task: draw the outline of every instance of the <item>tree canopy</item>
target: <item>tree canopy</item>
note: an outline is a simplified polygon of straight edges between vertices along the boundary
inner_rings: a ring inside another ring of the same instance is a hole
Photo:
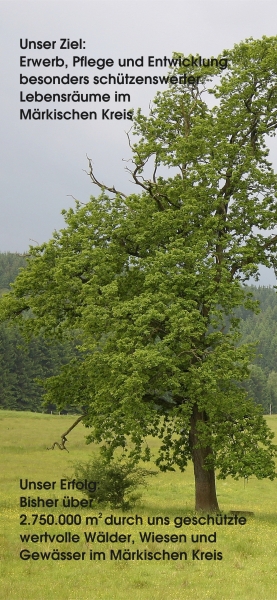
[[[16,325],[10,326],[2,322],[0,326],[0,362],[1,366],[0,407],[13,410],[50,411],[57,410],[54,402],[44,406],[43,395],[45,391],[43,385],[45,379],[58,374],[62,365],[67,364],[78,353],[76,347],[80,343],[74,335],[72,340],[45,340],[42,335],[38,337],[32,337],[29,341],[25,341]],[[258,341],[256,355],[250,369],[250,378],[243,384],[257,404],[261,404],[265,413],[277,412],[276,360],[277,356],[277,298],[275,290],[270,287],[250,286],[249,290],[259,302],[261,312],[257,314],[240,307],[236,312],[240,319],[241,343],[254,343]],[[20,266],[26,265],[26,260],[13,253],[0,254],[0,282],[4,282],[5,288],[0,289],[0,294],[6,292],[18,273]],[[77,407],[64,406],[63,411],[77,411]],[[42,384],[37,384],[38,378]]]
[[[162,469],[185,468],[189,459],[193,459],[196,487],[196,509],[218,509],[215,486],[215,468],[218,475],[275,477],[274,458],[276,449],[259,407],[255,405],[242,384],[249,373],[248,365],[253,352],[251,346],[239,345],[237,309],[241,306],[255,309],[255,303],[242,285],[251,276],[258,276],[259,264],[276,267],[277,177],[269,158],[268,137],[274,135],[277,125],[277,37],[258,40],[249,39],[223,54],[228,60],[228,69],[194,67],[191,72],[202,81],[197,85],[173,85],[154,99],[149,116],[137,113],[129,140],[133,155],[131,174],[141,193],[128,195],[98,182],[89,160],[89,173],[93,182],[101,187],[101,195],[64,213],[66,226],[47,243],[32,249],[27,268],[18,276],[11,293],[1,299],[1,318],[11,318],[20,323],[25,332],[61,337],[69,330],[78,330],[82,336],[81,354],[48,382],[48,399],[62,405],[69,402],[84,407],[84,423],[93,428],[89,440],[106,443],[106,451],[111,454],[116,447],[130,448],[134,457],[140,456],[147,435],[160,436],[161,444],[157,462]],[[31,320],[23,317],[29,308],[34,316]],[[149,164],[154,168],[151,175],[146,175]],[[150,455],[145,444],[145,458]]]

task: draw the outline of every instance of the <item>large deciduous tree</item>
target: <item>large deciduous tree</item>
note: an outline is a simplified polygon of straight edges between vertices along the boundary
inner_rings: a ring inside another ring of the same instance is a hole
[[[250,349],[239,344],[235,311],[238,306],[251,306],[251,299],[242,284],[252,276],[258,276],[259,264],[276,267],[277,178],[268,156],[267,138],[274,135],[277,125],[277,37],[248,40],[223,53],[228,60],[228,67],[192,67],[190,72],[202,82],[196,85],[175,84],[154,99],[149,116],[136,115],[130,143],[133,155],[131,173],[140,193],[128,196],[97,181],[90,160],[89,173],[93,182],[102,188],[101,196],[64,213],[66,226],[47,243],[32,249],[28,267],[18,276],[12,293],[2,299],[2,316],[19,320],[26,331],[61,337],[73,329],[83,333],[81,355],[48,381],[48,399],[60,405],[72,403],[85,407],[84,423],[93,429],[88,439],[106,443],[106,451],[112,453],[117,446],[130,447],[133,456],[150,455],[143,443],[149,434],[160,437],[161,445],[157,462],[162,469],[185,468],[189,458],[193,460],[196,488],[196,510],[218,510],[214,475],[239,477],[253,475],[273,478],[275,446],[259,407],[254,404],[241,384],[248,373]],[[33,318],[24,319],[24,312],[31,308]],[[181,75],[183,67],[179,67],[173,72]]]

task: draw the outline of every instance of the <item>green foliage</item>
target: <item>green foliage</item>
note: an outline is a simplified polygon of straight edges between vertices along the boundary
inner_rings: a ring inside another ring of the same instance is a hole
[[[43,336],[33,337],[27,342],[23,337],[18,327],[19,326],[0,324],[0,368],[1,372],[0,387],[0,407],[16,410],[24,410],[39,411],[43,410],[43,395],[45,391],[43,387],[43,380],[57,374],[62,366],[70,361],[76,354],[77,337],[67,336],[70,338],[61,342],[46,340]],[[7,292],[17,275],[20,268],[26,266],[26,257],[11,253],[0,253],[0,292]],[[51,410],[55,410],[57,404],[54,400],[51,404]],[[67,411],[71,410],[66,401],[63,405]],[[25,318],[31,318],[29,313]]]
[[[31,249],[27,267],[17,278],[12,293],[1,299],[1,319],[10,318],[20,324],[27,338],[38,334],[61,339],[71,331],[81,332],[80,355],[48,383],[48,402],[58,395],[61,405],[66,400],[86,407],[84,423],[93,430],[87,440],[106,443],[107,457],[118,447],[130,446],[132,459],[139,459],[147,435],[159,436],[162,441],[157,463],[164,469],[185,466],[190,458],[204,470],[218,469],[220,475],[274,477],[274,448],[270,432],[242,384],[249,375],[249,366],[254,359],[253,345],[239,343],[237,308],[256,309],[257,304],[242,285],[251,276],[258,277],[259,264],[276,268],[277,235],[273,233],[277,219],[277,176],[268,158],[267,138],[275,133],[277,125],[277,37],[258,40],[248,40],[225,52],[229,62],[227,70],[193,70],[206,80],[199,86],[174,86],[156,96],[149,116],[135,115],[133,134],[139,138],[133,146],[133,179],[142,192],[128,196],[114,191],[113,197],[106,193],[110,188],[103,186],[101,196],[64,213],[65,227],[47,243]],[[145,173],[147,162],[154,165],[152,177]],[[24,318],[31,308],[32,318]]]
[[[84,481],[97,482],[96,490],[92,491],[88,489],[84,489],[83,493],[95,501],[95,505],[104,506],[108,505],[114,509],[119,508],[123,510],[128,510],[134,507],[142,495],[136,491],[138,487],[147,486],[146,479],[158,473],[156,471],[152,471],[142,468],[136,467],[132,461],[115,459],[109,461],[101,456],[95,456],[85,463],[81,462],[76,463],[74,467],[74,477],[79,481]]]
[[[34,337],[27,342],[22,336],[18,327],[0,324],[0,367],[1,371],[0,386],[0,407],[16,410],[28,410],[40,412],[43,408],[44,380],[57,374],[63,365],[70,361],[76,353],[74,340],[47,342],[42,335]],[[55,410],[58,403],[53,399],[51,405],[51,410]],[[63,406],[70,411],[69,403],[65,402]]]

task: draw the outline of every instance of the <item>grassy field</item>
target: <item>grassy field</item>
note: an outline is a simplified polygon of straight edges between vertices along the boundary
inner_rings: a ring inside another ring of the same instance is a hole
[[[127,600],[188,600],[277,600],[277,519],[276,482],[249,479],[248,483],[228,479],[217,483],[218,497],[221,511],[226,514],[233,510],[250,511],[254,513],[244,526],[183,525],[180,529],[174,526],[174,517],[193,517],[194,493],[192,467],[185,473],[162,473],[150,480],[149,487],[144,491],[140,505],[128,513],[105,509],[96,527],[84,525],[87,516],[99,516],[99,511],[83,508],[19,508],[19,496],[59,499],[59,505],[65,494],[82,499],[81,492],[60,491],[59,480],[72,472],[71,461],[84,460],[96,450],[92,445],[86,446],[84,442],[85,429],[81,424],[70,433],[68,446],[70,453],[46,450],[72,423],[75,417],[0,411],[2,466],[1,519],[3,526],[1,541],[1,581],[2,597],[8,600]],[[145,550],[152,552],[187,552],[187,560],[110,560],[110,549]],[[29,523],[32,514],[53,514],[56,519],[62,513],[81,514],[82,525],[19,525],[19,514],[27,514]],[[85,560],[21,560],[19,554],[23,547],[32,552],[86,552]],[[80,535],[80,543],[53,542],[21,542],[20,533],[43,534],[47,532],[52,534],[69,532]],[[84,538],[83,531],[107,531],[111,533],[131,534],[134,543],[87,543]],[[140,542],[139,531],[153,531],[157,534],[186,534],[187,543]],[[137,514],[143,518],[143,525],[108,526],[102,520],[112,513],[117,517]],[[26,478],[33,481],[58,481],[56,490],[20,490],[19,480]],[[214,551],[222,553],[223,560],[192,560],[193,549],[214,555]],[[204,534],[209,535],[216,532],[216,542],[193,542],[190,535]],[[147,520],[157,516],[170,519],[170,525],[148,525]],[[89,560],[90,550],[106,553],[106,560]],[[267,420],[277,436],[277,416],[270,416]]]

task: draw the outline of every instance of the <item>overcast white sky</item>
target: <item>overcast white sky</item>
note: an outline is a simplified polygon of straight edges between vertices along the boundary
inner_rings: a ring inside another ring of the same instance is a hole
[[[1,188],[0,251],[24,252],[32,239],[41,243],[48,240],[54,229],[62,228],[63,222],[60,211],[74,204],[70,194],[85,203],[91,194],[98,195],[99,191],[92,184],[83,170],[87,167],[86,154],[92,158],[96,174],[99,179],[128,193],[134,190],[122,160],[129,158],[130,154],[125,133],[130,128],[130,121],[49,121],[19,121],[19,108],[37,108],[38,104],[24,104],[19,101],[20,90],[25,94],[37,90],[43,93],[55,91],[49,86],[19,86],[19,75],[64,75],[61,69],[24,68],[19,65],[19,55],[38,58],[59,56],[67,59],[69,75],[94,75],[109,72],[116,74],[123,71],[118,65],[105,71],[72,67],[72,55],[80,55],[95,58],[111,58],[138,57],[152,55],[156,57],[171,56],[173,51],[189,54],[199,54],[205,57],[215,56],[246,38],[276,35],[277,5],[276,0],[170,0],[104,0],[84,2],[80,1],[0,1],[0,18],[1,136],[1,157],[0,164]],[[131,103],[117,108],[142,107],[146,113],[150,102],[158,87],[143,85],[117,90],[131,93]],[[58,41],[54,51],[45,50],[29,51],[20,49],[20,39]],[[61,51],[58,42],[60,38],[81,39],[87,41],[85,50]],[[98,89],[80,86],[62,86],[61,93],[74,91],[87,92],[114,93],[113,87]],[[264,271],[261,282],[265,285],[276,284],[274,275]],[[51,109],[68,110],[72,104],[51,104]],[[100,113],[105,105],[93,106],[82,105],[82,110],[96,110]],[[123,70],[135,75],[146,74],[146,69],[127,69]],[[273,139],[272,154],[275,164],[277,159],[276,139]],[[167,69],[160,69],[158,74],[166,73]],[[116,105],[107,105],[113,110]],[[73,105],[79,111],[80,105]]]

